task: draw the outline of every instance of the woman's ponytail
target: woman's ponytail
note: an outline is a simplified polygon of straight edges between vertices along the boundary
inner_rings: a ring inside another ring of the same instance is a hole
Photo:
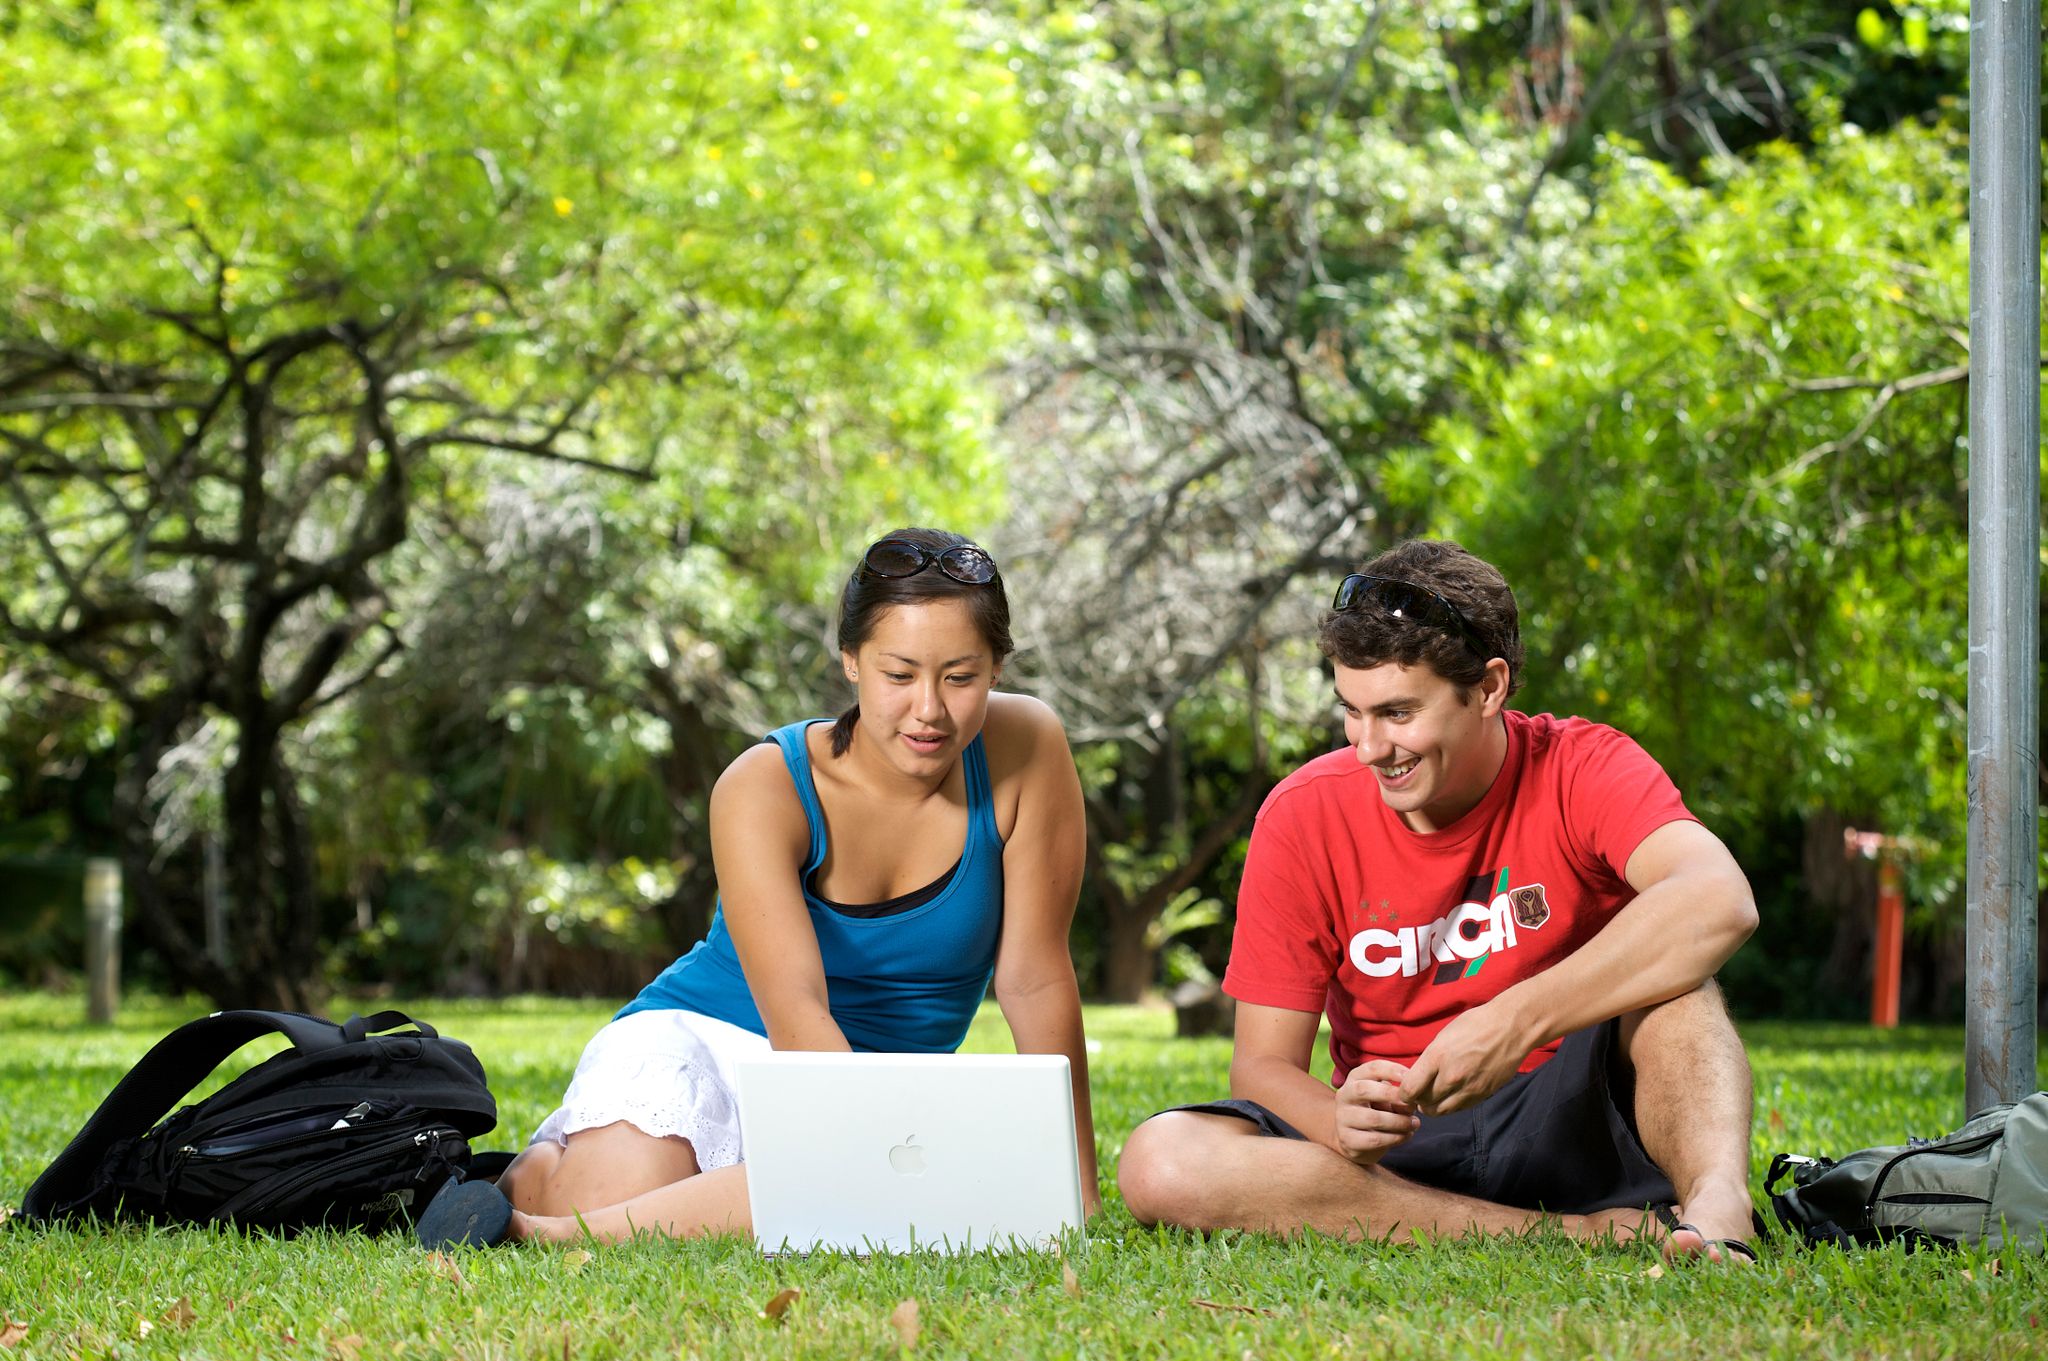
[[[841,713],[835,722],[830,737],[830,748],[832,756],[836,758],[844,756],[850,745],[861,712],[857,703]]]

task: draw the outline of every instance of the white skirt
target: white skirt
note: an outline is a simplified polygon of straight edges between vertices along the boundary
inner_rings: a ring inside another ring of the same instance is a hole
[[[548,1140],[565,1144],[570,1134],[623,1121],[652,1136],[681,1138],[691,1143],[701,1171],[742,1163],[745,1154],[736,1101],[735,1061],[771,1050],[768,1039],[717,1019],[687,1010],[663,1009],[637,1012],[610,1022],[587,1044],[559,1108],[543,1121],[529,1142]]]

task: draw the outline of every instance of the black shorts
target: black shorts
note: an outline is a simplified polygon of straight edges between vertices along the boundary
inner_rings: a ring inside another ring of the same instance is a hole
[[[1380,1166],[1414,1182],[1508,1206],[1565,1214],[1676,1204],[1678,1198],[1668,1178],[1644,1151],[1635,1122],[1632,1073],[1618,1055],[1618,1020],[1565,1036],[1556,1055],[1536,1070],[1518,1075],[1479,1105],[1442,1115],[1424,1115],[1416,1134],[1381,1157]],[[1305,1140],[1306,1136],[1268,1109],[1252,1101],[1233,1099],[1173,1109],[1234,1116],[1249,1121],[1264,1135]]]

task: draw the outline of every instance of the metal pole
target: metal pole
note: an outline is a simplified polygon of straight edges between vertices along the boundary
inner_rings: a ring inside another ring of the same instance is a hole
[[[1970,97],[1970,538],[1966,1070],[1966,1110],[2018,1099],[2036,1089],[2036,993],[2039,513],[2039,224],[2041,177],[2039,145],[2039,0],[1972,0]]]
[[[88,1018],[91,1023],[104,1024],[114,1020],[120,993],[120,940],[122,897],[120,861],[104,857],[86,860],[83,888],[87,940]]]

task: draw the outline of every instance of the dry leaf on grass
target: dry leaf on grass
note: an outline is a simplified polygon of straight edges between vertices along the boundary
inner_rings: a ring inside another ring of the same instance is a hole
[[[352,1333],[328,1341],[328,1355],[332,1361],[356,1361],[364,1344],[364,1338]]]
[[[441,1252],[434,1252],[429,1255],[428,1262],[433,1270],[457,1286],[466,1290],[468,1283],[453,1258]]]
[[[1642,1274],[1649,1279],[1657,1279],[1662,1277],[1665,1273],[1663,1265],[1661,1263],[1654,1264],[1645,1270]]]
[[[578,1249],[564,1255],[563,1262],[566,1267],[573,1271],[579,1271],[594,1259],[594,1254],[586,1250]]]
[[[197,1318],[196,1312],[191,1303],[189,1296],[181,1296],[162,1316],[163,1323],[182,1329],[188,1326]]]
[[[0,1347],[11,1349],[17,1346],[28,1336],[29,1327],[26,1323],[9,1319],[0,1320]]]
[[[889,1316],[888,1322],[898,1335],[902,1348],[906,1350],[914,1349],[918,1342],[920,1331],[920,1306],[915,1298],[907,1298],[900,1302]]]
[[[151,1320],[137,1316],[137,1339],[145,1339],[154,1331],[156,1326]]]
[[[1217,1312],[1238,1312],[1252,1315],[1267,1316],[1275,1316],[1274,1310],[1237,1303],[1218,1302],[1203,1298],[1195,1298],[1190,1302],[1197,1307]]]
[[[1070,1264],[1062,1263],[1062,1282],[1065,1293],[1071,1298],[1079,1299],[1083,1293],[1076,1274]]]
[[[802,1293],[798,1288],[790,1287],[780,1291],[764,1305],[761,1312],[763,1317],[772,1321],[780,1321]]]

